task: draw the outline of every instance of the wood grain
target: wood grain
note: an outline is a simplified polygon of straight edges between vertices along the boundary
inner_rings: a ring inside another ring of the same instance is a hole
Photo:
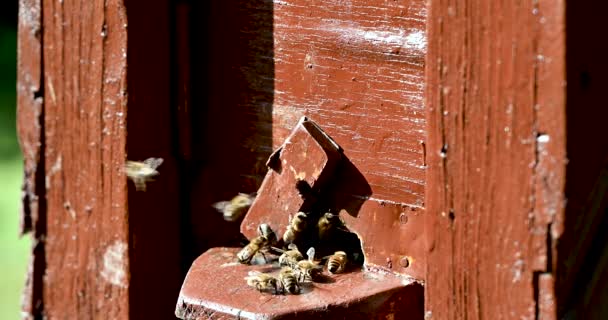
[[[35,318],[42,316],[50,319],[133,318],[171,317],[180,282],[179,215],[169,214],[178,211],[176,163],[172,156],[173,133],[170,73],[169,1],[159,2],[144,11],[146,1],[128,1],[129,17],[122,1],[44,0],[41,9],[36,1],[22,1],[20,37],[19,117],[21,146],[26,158],[26,176],[24,188],[24,231],[34,228],[36,241],[24,302],[25,316]],[[129,187],[122,169],[126,159],[142,160],[151,156],[165,158],[160,180],[149,187],[147,193],[137,193]],[[44,86],[39,85],[43,76]]]
[[[43,48],[44,60],[45,140],[46,194],[47,204],[46,265],[44,283],[44,315],[49,318],[127,318],[129,310],[128,288],[129,284],[129,247],[126,181],[121,169],[126,156],[126,14],[121,1],[43,1]]]
[[[565,154],[565,98],[563,88],[565,77],[564,3],[545,1],[520,3],[469,1],[460,2],[437,0],[429,3],[429,48],[426,73],[428,138],[427,213],[426,231],[431,238],[428,248],[426,299],[427,317],[434,319],[528,319],[556,317],[552,303],[553,260],[556,239],[560,236],[564,202]],[[549,303],[539,304],[541,298]]]
[[[422,140],[424,140],[425,120],[423,92],[424,88],[424,59],[426,51],[426,36],[425,32],[426,10],[424,1],[306,1],[275,1],[274,41],[275,51],[275,92],[273,112],[273,147],[278,147],[302,115],[308,116],[319,124],[345,150],[345,154],[364,175],[372,189],[372,199],[387,200],[419,207],[424,206],[425,172]]]
[[[44,127],[42,71],[41,30],[41,5],[39,0],[20,0],[19,5],[17,97],[17,128],[21,150],[24,160],[24,178],[22,188],[22,206],[21,231],[22,235],[30,232],[33,239],[33,244],[22,301],[22,310],[26,318],[39,317],[43,309],[42,298],[42,280],[45,262],[43,241],[46,230],[46,203],[44,193],[44,159],[42,154],[44,150]]]

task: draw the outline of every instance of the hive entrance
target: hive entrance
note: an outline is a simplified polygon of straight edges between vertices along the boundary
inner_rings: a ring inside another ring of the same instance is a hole
[[[361,220],[356,235],[350,227],[358,217],[358,210],[363,204],[366,194],[355,197],[343,196],[349,192],[336,192],[345,181],[339,177],[363,177],[351,174],[354,167],[343,155],[341,148],[312,121],[302,118],[284,144],[272,154],[267,164],[269,170],[249,210],[241,223],[241,232],[249,240],[267,247],[263,255],[256,254],[249,259],[243,255],[243,248],[213,248],[202,255],[193,263],[182,288],[175,315],[183,319],[219,318],[223,315],[231,315],[249,319],[308,318],[312,316],[329,319],[346,317],[356,319],[391,317],[396,313],[422,313],[423,300],[422,287],[417,283],[392,273],[366,271],[360,267],[364,264],[364,248],[360,240]],[[309,261],[305,254],[314,247],[315,258],[311,263],[321,266],[327,265],[330,256],[342,251],[350,263],[344,271],[334,268],[335,274],[330,274],[326,266],[308,281],[302,276],[299,264],[291,266],[301,286],[297,294],[282,294],[287,291],[267,276],[279,278],[281,267],[278,260],[281,254],[292,248],[288,244],[294,244],[304,256],[304,262]],[[288,235],[296,219],[305,219],[306,225],[295,238]],[[364,179],[358,179],[358,185],[348,185],[355,190],[370,190]],[[276,234],[277,242],[267,243],[268,237],[265,225]],[[373,237],[366,245],[383,244]],[[368,224],[367,229],[378,228],[373,224]],[[388,254],[400,254],[389,250]]]

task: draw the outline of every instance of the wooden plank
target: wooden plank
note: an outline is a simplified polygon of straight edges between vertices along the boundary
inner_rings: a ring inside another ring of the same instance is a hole
[[[32,231],[33,245],[22,302],[22,310],[25,318],[39,317],[43,308],[41,283],[44,272],[44,252],[42,242],[45,234],[46,222],[45,218],[46,204],[44,194],[44,162],[42,153],[44,152],[42,83],[41,20],[40,0],[20,0],[19,5],[18,47],[17,102],[17,128],[20,145],[24,160],[24,179],[22,187],[22,234]]]
[[[277,295],[258,292],[255,288],[247,286],[244,279],[252,271],[276,274],[281,269],[277,264],[245,265],[236,262],[237,248],[212,248],[196,259],[186,277],[176,307],[176,315],[182,319],[257,319],[423,319],[423,288],[420,284],[389,273],[379,273],[364,271],[357,271],[334,275],[327,275],[326,280],[302,286],[300,294]]]
[[[42,285],[45,318],[109,318],[113,319],[171,317],[180,282],[179,215],[176,161],[173,157],[173,111],[170,99],[170,72],[169,1],[156,2],[152,7],[145,1],[129,1],[127,6],[120,0],[103,1],[45,0],[42,5],[43,17],[44,100],[45,104],[44,121],[45,143],[44,156],[47,211],[44,281]],[[141,160],[151,156],[165,158],[159,179],[150,185],[147,192],[135,192],[132,184],[128,185],[122,169],[126,159]]]
[[[565,98],[563,92],[565,57],[563,27],[564,3],[546,1],[520,3],[472,1],[457,2],[439,0],[429,2],[429,48],[426,73],[428,138],[427,211],[426,233],[432,238],[428,246],[426,299],[427,317],[434,319],[532,319],[538,316],[556,316],[548,304],[539,305],[539,299],[552,302],[552,260],[555,241],[559,236],[563,217],[565,162]]]
[[[43,298],[46,318],[127,318],[129,310],[129,248],[126,180],[121,171],[126,155],[126,22],[125,9],[120,1],[45,1],[43,3],[43,33],[45,118],[44,122],[46,145],[45,151],[47,212],[46,259]]]
[[[426,51],[426,9],[424,1],[416,0],[406,2],[357,0],[351,1],[274,1],[275,91],[273,114],[273,144],[275,148],[281,144],[301,116],[305,115],[313,119],[345,150],[345,154],[361,172],[371,187],[373,199],[397,202],[420,208],[424,206],[425,174],[423,139],[425,135],[424,90],[424,59]]]

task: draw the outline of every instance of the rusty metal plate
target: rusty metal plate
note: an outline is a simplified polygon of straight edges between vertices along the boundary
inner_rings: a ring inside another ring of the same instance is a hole
[[[390,273],[380,272],[358,271],[333,276],[324,283],[315,283],[308,287],[304,287],[299,295],[274,295],[267,293],[261,293],[246,284],[244,277],[252,270],[267,272],[278,271],[278,267],[267,265],[243,265],[238,263],[235,256],[239,248],[213,248],[202,255],[193,263],[182,287],[176,309],[176,316],[182,319],[308,319],[313,317],[317,319],[423,319],[423,289],[421,285]]]
[[[305,180],[316,192],[321,192],[331,179],[342,156],[340,147],[313,122],[303,116],[291,134],[280,148],[271,155],[267,164],[270,169],[258,191],[258,195],[249,210],[241,225],[241,232],[249,239],[256,236],[256,231],[259,224],[268,223],[280,236],[284,232],[289,220],[289,216],[306,209],[304,200],[300,197],[295,187],[297,180]]]

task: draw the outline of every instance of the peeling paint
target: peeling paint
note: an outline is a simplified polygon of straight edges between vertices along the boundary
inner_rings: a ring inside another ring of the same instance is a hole
[[[126,276],[127,244],[116,240],[114,243],[107,247],[103,256],[103,268],[101,271],[102,278],[113,285],[125,288],[127,287]]]
[[[51,185],[50,184],[52,176],[59,172],[62,168],[62,157],[60,154],[56,159],[56,160],[45,177],[45,185],[47,190],[50,189]]]

